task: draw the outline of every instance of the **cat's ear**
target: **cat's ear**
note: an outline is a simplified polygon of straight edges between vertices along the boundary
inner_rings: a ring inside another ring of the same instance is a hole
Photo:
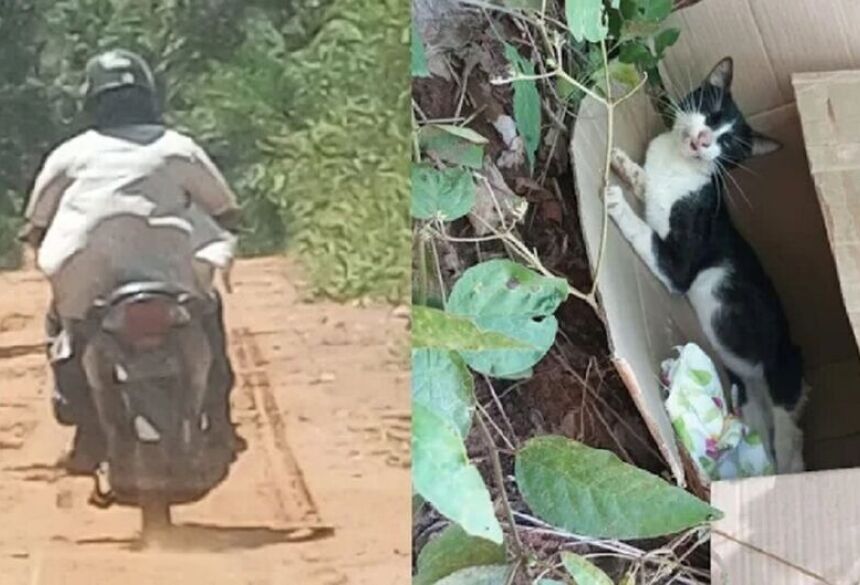
[[[708,83],[718,88],[726,90],[730,88],[733,76],[733,59],[730,57],[725,57],[718,63],[714,67],[709,74],[707,78]]]
[[[751,147],[751,156],[760,156],[772,153],[782,148],[783,144],[778,141],[758,133],[754,132],[752,136]]]

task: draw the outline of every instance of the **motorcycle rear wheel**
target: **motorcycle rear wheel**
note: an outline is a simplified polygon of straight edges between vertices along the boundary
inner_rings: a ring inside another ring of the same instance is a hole
[[[161,540],[166,537],[172,525],[171,510],[170,505],[166,500],[156,497],[146,497],[141,500],[140,504],[142,523],[142,535],[144,542]]]

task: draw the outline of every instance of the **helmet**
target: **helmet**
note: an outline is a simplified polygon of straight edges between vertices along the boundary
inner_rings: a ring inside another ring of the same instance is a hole
[[[86,78],[83,88],[85,102],[90,103],[99,95],[112,90],[128,87],[138,87],[150,94],[154,100],[156,96],[156,88],[153,73],[144,59],[133,52],[121,49],[116,49],[105,52],[90,59],[86,67]]]

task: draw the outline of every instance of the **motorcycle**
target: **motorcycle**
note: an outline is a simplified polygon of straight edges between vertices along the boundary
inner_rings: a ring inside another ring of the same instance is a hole
[[[95,301],[81,327],[84,341],[81,360],[97,416],[105,441],[105,456],[97,471],[93,499],[99,505],[121,504],[141,507],[144,538],[164,531],[171,523],[171,506],[198,501],[226,478],[236,455],[231,442],[233,430],[227,407],[229,386],[218,379],[214,365],[220,354],[212,348],[205,330],[205,315],[216,308],[212,299],[199,296],[168,283],[140,281],[127,283]]]

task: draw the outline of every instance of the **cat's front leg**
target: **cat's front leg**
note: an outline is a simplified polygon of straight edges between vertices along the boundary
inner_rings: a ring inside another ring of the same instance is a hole
[[[612,168],[616,175],[628,184],[632,189],[637,198],[643,199],[645,194],[645,170],[631,159],[624,151],[619,148],[613,148],[611,152],[610,163]]]
[[[622,189],[616,185],[609,185],[606,189],[604,194],[609,215],[616,224],[624,237],[656,277],[671,291],[673,290],[670,280],[663,273],[658,264],[654,243],[655,233],[645,221],[640,218],[625,199]]]

